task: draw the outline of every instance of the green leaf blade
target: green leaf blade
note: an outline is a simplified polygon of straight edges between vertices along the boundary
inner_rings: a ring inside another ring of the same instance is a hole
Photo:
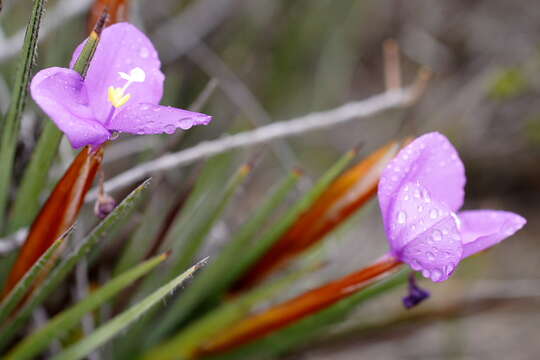
[[[45,0],[35,0],[34,3],[31,16],[26,31],[18,69],[15,77],[14,90],[11,103],[2,125],[2,132],[0,146],[0,162],[3,168],[0,174],[0,231],[4,226],[4,218],[11,182],[11,178],[15,153],[15,149],[17,144],[22,114],[25,106],[32,67],[36,56],[38,35],[45,4]]]
[[[13,360],[20,360],[29,359],[38,354],[53,340],[64,334],[69,330],[78,324],[85,314],[97,308],[102,304],[110,299],[135,281],[149,272],[165,260],[169,256],[166,254],[162,254],[142,263],[107,282],[104,286],[95,291],[83,300],[54,317],[36,332],[27,337],[20,343],[7,355],[6,359]]]
[[[56,289],[80,260],[90,252],[107,233],[116,222],[126,215],[133,206],[135,206],[142,193],[148,184],[149,179],[140,185],[127,196],[106,218],[97,225],[94,229],[81,243],[77,249],[60,262],[60,263],[48,276],[45,282],[40,287],[36,289],[33,295],[10,322],[0,329],[1,336],[0,339],[0,349],[4,348],[31,316],[33,310],[46,299],[48,295]]]
[[[57,253],[60,247],[72,232],[73,228],[72,228],[56,240],[29,270],[25,275],[9,293],[0,304],[0,324],[4,321],[15,308],[23,298],[23,297],[28,291],[38,276],[41,271]]]
[[[190,268],[166,284],[138,303],[134,305],[94,331],[93,333],[79,342],[68,348],[53,359],[58,360],[79,359],[84,357],[98,347],[114,337],[129,326],[141,316],[165,298],[192,276],[197,270],[203,266],[206,261],[206,258]]]

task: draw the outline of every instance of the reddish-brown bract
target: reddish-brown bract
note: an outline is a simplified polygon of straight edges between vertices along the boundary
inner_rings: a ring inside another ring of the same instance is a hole
[[[3,292],[3,297],[11,290],[27,271],[58,237],[62,235],[69,227],[73,225],[90,187],[101,164],[103,156],[103,147],[94,153],[89,147],[85,147],[74,160],[69,168],[56,186],[33,223],[26,240],[12,269]]]
[[[105,9],[107,9],[108,15],[108,20],[106,24],[107,25],[113,24],[119,22],[128,21],[128,12],[129,0],[95,0],[89,15],[88,24],[88,32],[92,31],[96,23]]]
[[[385,257],[374,264],[323,286],[307,292],[282,304],[275,306],[261,313],[252,316],[230,328],[198,351],[196,355],[206,355],[220,353],[260,338],[271,332],[282,328],[318,311],[328,307],[340,300],[368,286],[381,277],[395,271],[403,263],[392,257]]]

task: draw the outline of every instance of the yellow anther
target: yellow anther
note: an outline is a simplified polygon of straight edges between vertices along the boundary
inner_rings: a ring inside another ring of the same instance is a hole
[[[125,104],[130,98],[132,96],[129,94],[124,94],[124,89],[122,88],[115,88],[111,86],[108,89],[108,99],[114,107],[118,108]]]

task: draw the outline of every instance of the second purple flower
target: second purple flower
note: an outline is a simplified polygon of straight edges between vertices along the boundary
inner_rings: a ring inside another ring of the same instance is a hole
[[[462,259],[492,246],[510,236],[523,227],[526,222],[524,218],[511,212],[492,210],[459,211],[464,202],[465,170],[456,150],[446,137],[438,133],[428,133],[416,139],[402,150],[389,164],[382,174],[378,190],[378,196],[384,224],[389,241],[392,255],[411,266],[413,270],[420,271],[425,277],[437,282],[448,279]]]

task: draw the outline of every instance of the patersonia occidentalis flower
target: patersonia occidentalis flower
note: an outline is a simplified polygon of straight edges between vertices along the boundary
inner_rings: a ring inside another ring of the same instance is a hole
[[[72,69],[56,67],[48,68],[38,72],[32,81],[30,89],[33,98],[44,111],[66,135],[73,147],[77,148],[87,145],[98,146],[111,138],[113,132],[124,132],[142,135],[146,134],[173,133],[178,128],[185,130],[195,125],[207,125],[211,120],[211,116],[171,107],[159,105],[163,91],[164,74],[160,71],[161,64],[154,46],[146,36],[131,24],[119,23],[106,28],[103,33],[85,78]],[[79,56],[84,45],[83,42],[74,52],[71,63],[71,68]]]
[[[466,180],[464,167],[456,151],[447,138],[438,133],[429,133],[418,138],[402,150],[389,164],[382,174],[378,190],[378,196],[384,224],[392,254],[433,281],[444,281],[452,274],[460,261],[466,257],[490,247],[510,236],[523,227],[526,222],[524,218],[511,212],[491,210],[457,211],[462,207],[464,196],[464,187]]]

